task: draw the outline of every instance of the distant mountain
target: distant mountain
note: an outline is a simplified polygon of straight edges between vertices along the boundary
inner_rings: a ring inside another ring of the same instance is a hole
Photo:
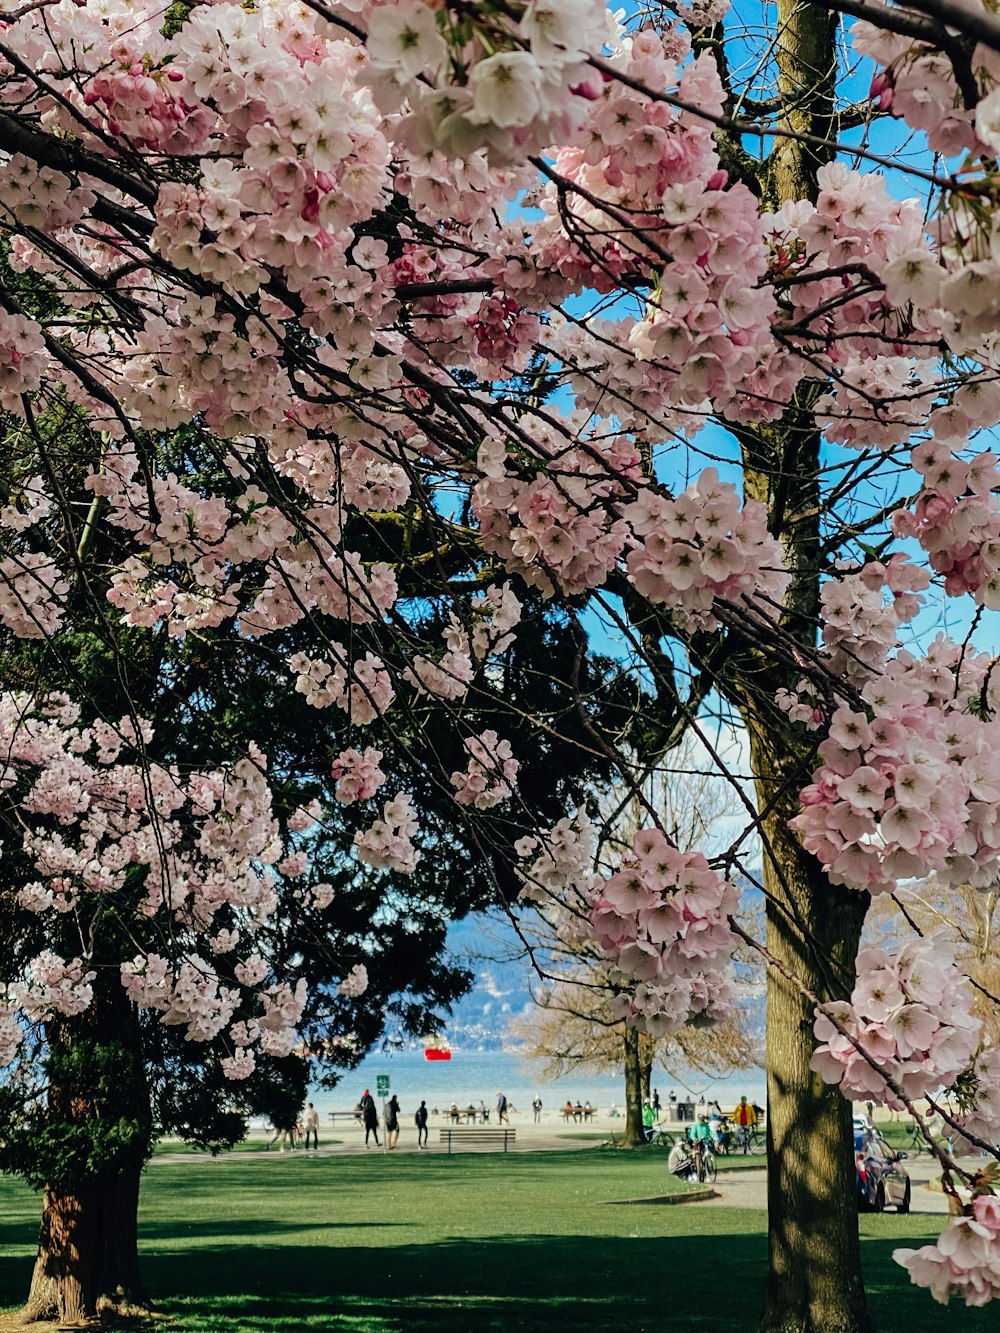
[[[455,1049],[498,1051],[504,1049],[504,1037],[509,1021],[533,1005],[532,984],[539,980],[524,954],[521,942],[505,916],[479,913],[453,924],[448,932],[448,950],[454,960],[475,973],[476,981],[469,994],[456,1003],[445,1034]],[[760,902],[760,892],[745,881],[742,887],[744,905],[751,909]],[[763,995],[745,1001],[759,1011],[759,1026],[763,1033],[764,1000]]]
[[[448,938],[449,951],[455,961],[470,968],[477,976],[472,992],[456,1003],[447,1027],[447,1037],[455,1048],[490,1051],[503,1049],[503,1039],[508,1020],[533,1003],[530,990],[533,973],[527,959],[518,956],[520,942],[506,918],[477,914],[451,926]]]

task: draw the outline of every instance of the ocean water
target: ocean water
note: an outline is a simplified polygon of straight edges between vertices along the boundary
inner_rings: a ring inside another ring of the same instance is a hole
[[[389,1075],[391,1092],[396,1093],[405,1112],[412,1111],[422,1099],[429,1108],[483,1102],[493,1108],[500,1090],[519,1112],[528,1112],[536,1093],[548,1109],[555,1109],[567,1100],[589,1102],[603,1112],[615,1103],[621,1109],[624,1102],[624,1075],[582,1071],[557,1080],[545,1079],[538,1066],[502,1051],[461,1050],[453,1048],[451,1061],[426,1061],[422,1050],[369,1054],[356,1070],[348,1074],[333,1092],[318,1088],[309,1093],[322,1117],[330,1110],[351,1110],[367,1088],[375,1097],[377,1075]],[[678,1075],[656,1070],[652,1081],[665,1105],[672,1090],[679,1100],[696,1100],[703,1093],[709,1101],[717,1096],[724,1109],[736,1104],[743,1093],[763,1104],[765,1092],[764,1072],[758,1069],[715,1080],[691,1071]]]

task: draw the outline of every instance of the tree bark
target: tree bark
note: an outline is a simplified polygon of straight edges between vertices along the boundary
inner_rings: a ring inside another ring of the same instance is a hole
[[[640,1147],[646,1142],[642,1122],[640,1034],[636,1029],[626,1027],[623,1038],[624,1056],[626,1114],[624,1146],[630,1148]]]
[[[772,703],[777,687],[795,685],[795,676],[777,671],[765,652],[745,653],[733,671],[733,694],[747,725],[765,848],[763,861],[768,947],[767,1013],[769,1270],[760,1333],[871,1333],[862,1277],[849,1101],[810,1071],[815,1003],[803,997],[799,982],[822,1000],[845,998],[853,987],[856,954],[868,901],[865,895],[831,885],[816,861],[805,853],[787,825],[797,812],[797,793],[809,777],[810,750],[783,721]],[[780,423],[747,429],[733,427],[743,447],[745,493],[767,504],[770,530],[780,541],[791,580],[782,618],[783,628],[812,648],[820,609],[820,437],[812,407],[826,383],[804,381]],[[777,122],[790,131],[825,138],[830,135],[834,102],[836,17],[800,0],[777,0],[777,84],[782,107]],[[761,176],[763,199],[771,208],[789,200],[817,198],[817,171],[834,156],[834,150],[778,136]]]
[[[24,1325],[47,1320],[71,1325],[110,1316],[132,1318],[150,1313],[151,1307],[138,1270],[137,1217],[140,1179],[152,1138],[150,1101],[138,1022],[115,974],[101,973],[97,979],[92,1005],[80,1018],[55,1020],[47,1027],[49,1091],[47,1106],[37,1125],[39,1150],[53,1165],[45,1187],[38,1251],[26,1303],[17,1320]]]
[[[650,1040],[640,1035],[639,1051],[640,1067],[640,1094],[642,1103],[651,1101],[651,1081],[654,1059],[654,1046]]]
[[[72,1188],[45,1190],[39,1245],[28,1298],[19,1322],[54,1321],[67,1324],[79,1323],[109,1315],[134,1318],[151,1312],[139,1272],[137,1242],[137,1213],[141,1165],[123,1174],[107,1174]]]
[[[822,1000],[847,996],[853,984],[856,954],[867,905],[863,894],[833,886],[788,829],[787,797],[763,822],[770,849],[763,862],[767,895],[767,947],[777,965],[768,968],[767,993],[768,1167],[769,1268],[760,1333],[871,1333],[862,1277],[851,1120],[852,1106],[837,1087],[828,1085],[809,1068],[815,1005],[801,993],[800,981]],[[772,734],[764,738],[754,727],[750,733],[755,773],[781,772]],[[762,809],[776,794],[771,780],[757,780]]]

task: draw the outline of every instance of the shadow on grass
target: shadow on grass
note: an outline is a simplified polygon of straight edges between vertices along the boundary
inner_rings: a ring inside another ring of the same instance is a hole
[[[758,1212],[682,1209],[686,1234],[655,1237],[517,1234],[494,1238],[466,1237],[405,1244],[337,1245],[338,1236],[365,1223],[290,1224],[263,1219],[233,1222],[231,1229],[218,1219],[201,1219],[189,1225],[150,1219],[140,1227],[145,1282],[176,1333],[469,1333],[580,1331],[587,1333],[662,1333],[664,1326],[692,1333],[744,1333],[754,1325],[765,1273],[766,1245]],[[872,1312],[879,1333],[951,1333],[996,1333],[996,1310],[941,1309],[924,1291],[912,1287],[891,1256],[898,1245],[917,1246],[934,1240],[938,1227],[913,1216],[863,1219],[863,1256]],[[0,1304],[13,1305],[27,1290],[31,1258],[0,1260]],[[0,1243],[34,1244],[34,1227],[9,1225],[0,1228]],[[328,1243],[297,1240],[298,1233],[328,1233]],[[640,1230],[639,1218],[621,1228]]]
[[[523,1333],[550,1333],[553,1328],[587,1329],[587,1333],[660,1332],[665,1324],[694,1333],[742,1333],[753,1325],[767,1263],[765,1237],[733,1233],[644,1239],[524,1235],[485,1240],[465,1239],[383,1249],[284,1247],[263,1263],[250,1257],[236,1263],[228,1253],[223,1268],[214,1254],[195,1251],[182,1258],[184,1299],[163,1302],[187,1333],[311,1333],[361,1327],[372,1333],[461,1333],[517,1327]],[[867,1238],[862,1247],[872,1314],[880,1333],[943,1333],[958,1321],[964,1333],[996,1333],[996,1311],[957,1308],[950,1313],[933,1303],[925,1291],[910,1286],[905,1273],[891,1260],[894,1248],[931,1242],[937,1233],[916,1228],[907,1240]],[[143,1266],[152,1290],[176,1290],[180,1256],[149,1256]]]

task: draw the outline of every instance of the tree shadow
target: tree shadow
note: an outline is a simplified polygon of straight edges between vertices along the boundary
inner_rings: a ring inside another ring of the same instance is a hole
[[[549,1333],[556,1327],[584,1329],[591,1333],[660,1331],[665,1323],[692,1333],[742,1333],[752,1325],[763,1289],[766,1261],[766,1237],[734,1231],[707,1235],[643,1238],[526,1235],[484,1239],[467,1238],[385,1248],[281,1246],[264,1265],[252,1257],[235,1260],[229,1251],[224,1266],[210,1253],[193,1251],[183,1256],[184,1301],[166,1303],[167,1310],[180,1316],[211,1308],[211,1333],[304,1332],[352,1328],[404,1330],[408,1333],[450,1333],[518,1327],[521,1333]],[[960,1317],[963,1333],[996,1333],[995,1310],[943,1310],[892,1261],[892,1251],[901,1244],[916,1246],[934,1240],[936,1231],[918,1234],[907,1240],[865,1239],[862,1253],[873,1316],[880,1333],[944,1333]],[[152,1290],[175,1290],[179,1256],[146,1255],[144,1270]]]
[[[522,1234],[499,1237],[466,1237],[393,1245],[388,1229],[405,1223],[372,1222],[374,1245],[336,1243],[341,1232],[365,1230],[354,1223],[292,1224],[261,1219],[227,1225],[214,1219],[184,1224],[153,1220],[141,1224],[142,1269],[149,1290],[179,1333],[440,1333],[547,1332],[561,1328],[597,1333],[659,1333],[665,1325],[692,1333],[743,1333],[754,1324],[766,1272],[766,1237],[758,1230],[759,1214],[717,1210],[702,1212],[694,1206],[684,1211],[691,1234],[663,1237]],[[995,1333],[996,1311],[938,1307],[892,1260],[893,1249],[932,1242],[938,1231],[929,1218],[910,1217],[904,1225],[891,1218],[865,1219],[862,1251],[873,1318],[880,1333],[948,1333],[959,1322],[963,1333]],[[0,1304],[14,1304],[26,1292],[31,1258],[0,1261]],[[326,1232],[329,1242],[295,1243],[296,1233]],[[27,1227],[7,1227],[11,1237],[34,1239]]]

